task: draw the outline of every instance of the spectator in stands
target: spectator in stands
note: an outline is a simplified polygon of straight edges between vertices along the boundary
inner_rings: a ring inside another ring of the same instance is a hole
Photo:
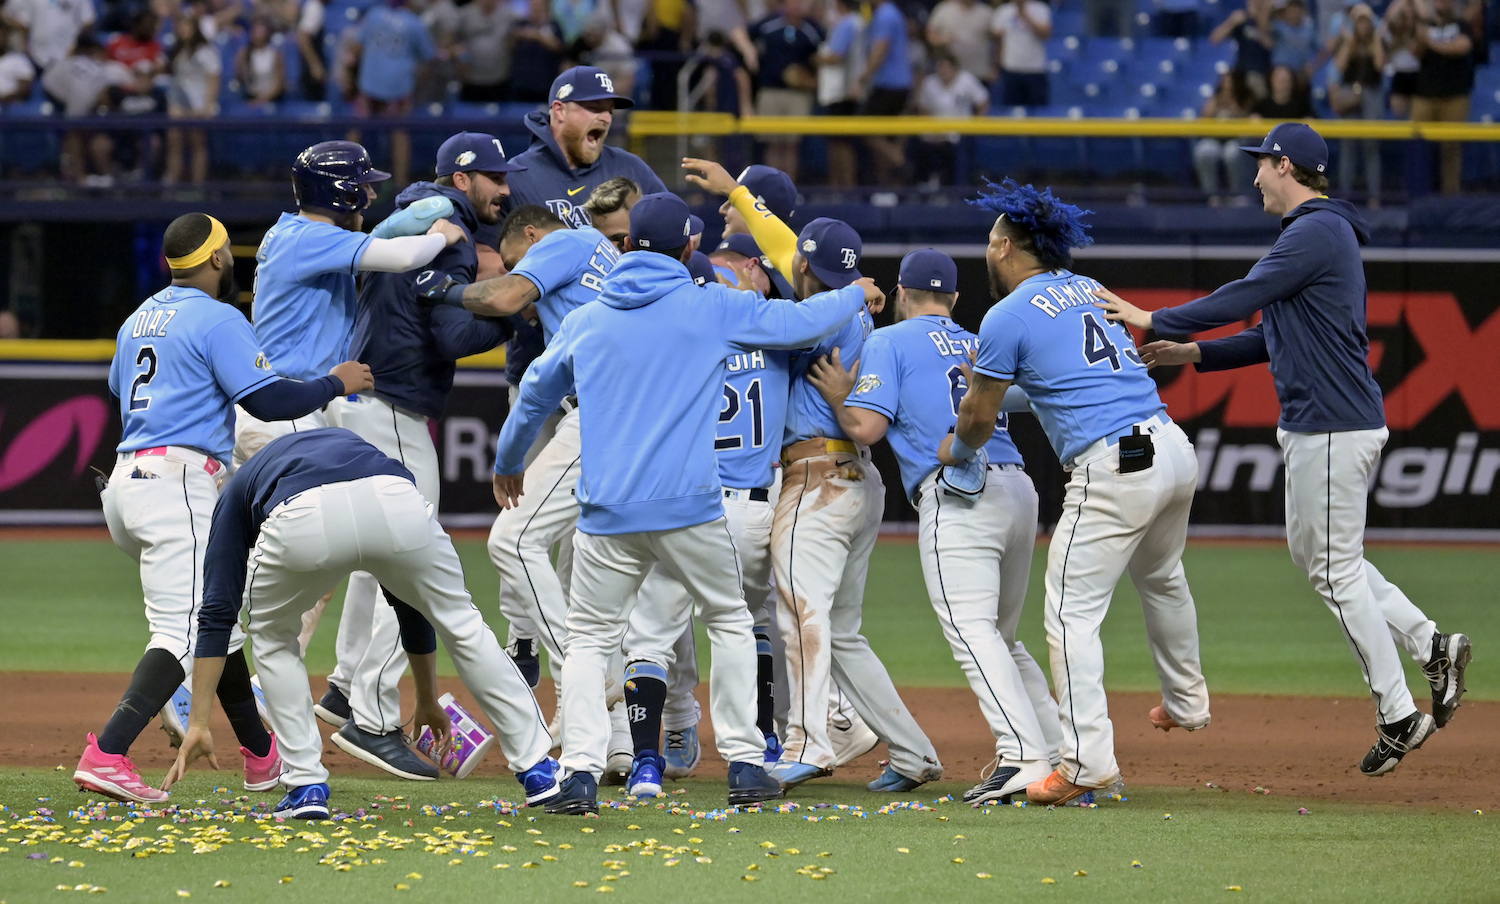
[[[828,38],[818,52],[818,100],[826,115],[855,115],[864,101],[858,87],[859,77],[864,68],[864,20],[860,13],[859,0],[834,0]],[[857,161],[854,144],[846,139],[832,139],[828,141],[829,172],[828,181],[832,187],[851,188],[857,186]]]
[[[1335,114],[1342,117],[1367,120],[1378,120],[1384,117],[1383,75],[1386,59],[1384,46],[1376,26],[1373,11],[1366,4],[1358,4],[1350,10],[1351,28],[1339,36],[1333,64],[1336,75],[1328,85],[1330,106]],[[1379,141],[1344,139],[1341,144],[1338,172],[1340,192],[1346,196],[1352,193],[1356,168],[1356,149],[1361,153],[1370,208],[1378,207],[1381,188],[1381,157]]]
[[[8,50],[7,29],[0,24],[0,104],[24,101],[30,94],[37,72],[30,59],[25,53],[15,50]]]
[[[639,50],[652,54],[651,62],[652,80],[650,92],[650,105],[653,109],[664,110],[677,109],[677,77],[682,64],[675,54],[685,54],[691,50],[696,28],[694,8],[688,0],[652,0],[646,7],[646,14],[637,44]]]
[[[1266,96],[1268,89],[1267,81],[1271,70],[1271,49],[1274,42],[1274,34],[1271,20],[1272,12],[1272,0],[1247,0],[1246,8],[1234,11],[1211,32],[1209,39],[1212,44],[1219,44],[1230,39],[1235,40],[1236,50],[1233,68],[1244,75],[1247,86],[1258,98]]]
[[[19,319],[13,310],[7,309],[0,309],[0,340],[11,340],[21,338],[21,328]]]
[[[435,56],[435,50],[426,27],[418,16],[406,7],[406,0],[387,0],[386,4],[373,7],[363,16],[358,41],[358,94],[355,103],[356,115],[381,118],[398,118],[410,115],[418,67]],[[403,128],[390,131],[393,182],[399,186],[409,183],[410,159],[410,136]]]
[[[413,101],[415,109],[424,109],[435,103],[442,104],[448,99],[449,85],[461,83],[459,65],[462,48],[460,29],[460,10],[453,0],[413,0],[413,11],[417,12],[428,32],[434,48],[434,57],[418,69]]]
[[[1312,118],[1314,114],[1309,89],[1290,66],[1277,66],[1271,71],[1269,95],[1258,100],[1251,111],[1254,116],[1279,120]]]
[[[866,31],[866,54],[865,67],[858,80],[858,92],[865,96],[863,113],[868,116],[896,116],[904,114],[911,91],[912,78],[906,17],[894,0],[882,0],[875,9]],[[904,140],[890,137],[872,137],[866,140],[872,153],[877,184],[890,185],[897,170],[905,166]]]
[[[1411,114],[1411,102],[1415,93],[1417,77],[1421,64],[1415,52],[1417,21],[1414,5],[1408,0],[1394,0],[1387,9],[1381,23],[1380,29],[1387,53],[1387,72],[1390,78],[1388,89],[1388,104],[1393,115],[1399,119],[1409,119]]]
[[[1177,38],[1196,38],[1199,34],[1199,0],[1155,0],[1156,11],[1152,21],[1153,34],[1158,37]]]
[[[759,53],[747,26],[749,0],[692,0],[697,40],[700,46],[715,32],[720,33],[728,46],[732,48],[750,74],[757,74],[760,70]],[[770,4],[756,4],[763,9]]]
[[[125,115],[159,115],[167,110],[165,94],[157,84],[157,79],[166,69],[166,54],[158,37],[160,19],[150,8],[139,11],[130,21],[129,28],[111,38],[105,50],[109,59],[128,68],[134,77],[130,84],[121,87],[116,112]],[[161,136],[156,133],[129,131],[115,135],[114,160],[127,168],[129,177],[139,182],[153,170],[161,154]]]
[[[988,110],[989,94],[977,77],[960,67],[956,56],[945,46],[932,51],[934,71],[924,77],[918,96],[918,110],[921,115],[948,118],[968,118],[985,115]],[[926,180],[929,188],[956,183],[956,153],[961,137],[956,133],[924,135],[919,143],[918,179]]]
[[[558,24],[564,46],[571,46],[580,40],[588,22],[593,16],[596,6],[596,0],[550,0],[549,8],[552,20]]]
[[[69,55],[45,71],[42,81],[44,91],[64,116],[75,120],[110,112],[116,98],[112,92],[130,84],[135,78],[126,67],[108,59],[105,49],[91,31],[77,35]],[[108,132],[72,128],[64,136],[60,166],[64,178],[92,187],[107,187],[113,183],[113,140]]]
[[[1272,23],[1273,44],[1271,50],[1272,67],[1285,66],[1293,70],[1303,81],[1311,76],[1317,50],[1316,27],[1307,10],[1304,0],[1288,0]]]
[[[564,46],[559,26],[552,19],[546,0],[529,0],[527,19],[515,26],[509,99],[514,102],[543,103],[548,101],[551,85],[561,70]]]
[[[199,119],[217,116],[222,63],[219,51],[204,35],[198,17],[183,13],[174,22],[175,43],[169,59],[168,116],[175,119]],[[207,179],[209,162],[206,132],[201,128],[188,129],[174,128],[167,131],[167,155],[163,184],[173,185],[183,181],[185,149],[190,150],[191,158],[187,168],[192,184],[203,184]]]
[[[624,96],[634,96],[639,64],[631,40],[615,27],[615,17],[606,9],[599,9],[586,28],[581,44],[583,51],[581,55],[583,63],[604,70],[615,86],[616,92]]]
[[[155,12],[148,8],[142,10],[132,19],[128,30],[114,35],[105,47],[108,58],[125,66],[140,76],[144,76],[148,81],[165,70],[167,57],[158,38],[160,20]]]
[[[235,67],[242,95],[249,104],[259,106],[273,103],[280,100],[286,89],[285,62],[279,44],[273,42],[273,33],[270,21],[264,17],[259,17],[251,23],[248,42],[237,51]]]
[[[1201,190],[1207,195],[1210,206],[1219,206],[1226,195],[1241,202],[1251,185],[1251,158],[1238,148],[1248,141],[1243,138],[1228,139],[1202,138],[1194,146],[1194,161]],[[1242,118],[1251,115],[1255,100],[1241,72],[1232,69],[1221,75],[1215,93],[1204,102],[1199,114],[1201,118]],[[1221,163],[1224,176],[1222,188],[1219,177]]]
[[[310,100],[324,100],[327,95],[327,69],[323,54],[324,33],[326,20],[326,7],[322,0],[303,0],[296,26],[296,36],[301,62],[301,83],[303,96]]]
[[[1001,103],[1006,106],[1034,107],[1047,105],[1050,99],[1048,65],[1045,43],[1052,35],[1051,10],[1043,0],[1004,0],[994,12],[991,28],[997,42],[1001,84]]]
[[[460,47],[458,71],[462,85],[459,99],[472,103],[502,102],[508,98],[512,71],[512,28],[516,18],[511,5],[497,0],[474,0],[458,10],[457,34]],[[556,73],[546,73],[547,85]]]
[[[761,65],[756,110],[760,116],[809,116],[812,111],[817,80],[814,74],[814,61],[823,40],[822,31],[806,17],[805,0],[783,0],[780,11],[757,23],[751,31]],[[798,176],[800,136],[773,136],[767,139],[766,163],[787,173],[795,183]]]
[[[986,3],[975,0],[941,0],[933,10],[926,27],[926,40],[931,49],[946,48],[954,55],[962,69],[972,74],[986,84],[992,83],[997,77],[996,58],[991,31],[991,22],[995,11]]]
[[[38,71],[45,72],[55,64],[69,57],[79,36],[96,22],[96,12],[92,0],[7,0],[0,11],[0,17],[8,27],[25,34],[25,49]]]
[[[1469,24],[1458,17],[1454,0],[1432,0],[1431,6],[1423,10],[1416,29],[1416,41],[1413,49],[1420,62],[1412,105],[1412,119],[1419,122],[1465,122],[1469,116],[1474,79],[1473,51],[1476,41]],[[1462,146],[1456,142],[1445,142],[1440,145],[1440,189],[1446,194],[1457,194],[1461,189]]]
[[[698,109],[728,113],[739,116],[751,110],[751,92],[752,80],[743,60],[721,32],[711,32],[694,56],[694,60],[703,64],[697,71],[691,94],[702,98]]]
[[[1083,0],[1085,20],[1085,34],[1089,37],[1116,37],[1123,38],[1134,37],[1135,4],[1134,0]]]

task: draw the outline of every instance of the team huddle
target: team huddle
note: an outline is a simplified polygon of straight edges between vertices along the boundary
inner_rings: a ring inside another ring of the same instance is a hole
[[[931,605],[995,740],[995,763],[963,797],[977,806],[1018,796],[1060,806],[1122,783],[1106,701],[1100,628],[1119,579],[1127,572],[1139,592],[1163,698],[1146,716],[1158,729],[1202,730],[1212,718],[1183,551],[1199,465],[1189,437],[1169,418],[1148,368],[1192,363],[1205,371],[1270,362],[1281,404],[1289,547],[1342,628],[1377,705],[1377,739],[1359,767],[1384,775],[1455,716],[1472,647],[1464,634],[1444,633],[1363,557],[1365,491],[1386,437],[1382,399],[1367,362],[1361,220],[1351,206],[1324,196],[1327,145],[1305,124],[1278,125],[1253,154],[1267,211],[1284,218],[1280,240],[1246,277],[1183,306],[1146,313],[1071,268],[1071,250],[1090,243],[1080,210],[1028,185],[994,184],[973,202],[996,216],[985,253],[993,302],[976,337],[952,320],[959,271],[950,256],[929,248],[906,255],[890,299],[861,273],[862,238],[848,223],[821,217],[792,232],[797,189],[781,171],[754,165],[737,179],[711,160],[683,160],[686,181],[724,199],[725,237],[712,251],[699,250],[703,225],[639,158],[603,143],[615,109],[630,106],[599,69],[575,67],[556,79],[549,110],[528,115],[532,147],[511,159],[490,134],[459,132],[438,149],[434,178],[401,191],[393,215],[365,234],[363,217],[384,174],[357,143],[331,140],[305,150],[292,166],[297,207],[268,230],[258,250],[252,325],[230,305],[234,260],[225,226],[204,212],[178,217],[163,238],[172,280],[120,328],[110,379],[125,429],[102,501],[112,538],[138,561],[152,638],[115,713],[89,742],[73,778],[83,790],[158,804],[198,757],[217,761],[208,719],[217,696],[241,747],[246,790],[286,789],[277,817],[326,819],[330,794],[317,720],[333,723],[339,749],[407,780],[465,777],[498,742],[529,804],[560,814],[597,813],[601,782],[647,799],[700,763],[696,623],[710,642],[709,709],[733,807],[776,799],[885,743],[890,757],[869,790],[902,794],[945,775],[939,756],[861,631],[862,601],[886,496],[869,447],[888,438],[919,522],[920,559]],[[440,479],[430,422],[443,414],[458,359],[505,345],[512,391],[493,466],[498,515],[487,544],[510,634],[502,645],[470,597],[457,553],[437,519]],[[1035,415],[1070,479],[1045,572],[1050,679],[1016,635],[1029,580],[1039,503],[1007,419]],[[333,673],[321,698],[309,696],[305,649],[331,594],[347,576]],[[158,712],[180,755],[159,789],[146,783],[127,753]],[[1137,344],[1126,325],[1181,337],[1259,314],[1262,322],[1224,340]],[[489,725],[435,687],[439,640]],[[1431,714],[1416,709],[1398,651],[1420,663],[1433,691]],[[544,648],[559,692],[550,726],[535,696]],[[411,669],[414,717],[403,719],[398,680]],[[873,328],[887,304],[896,322]]]

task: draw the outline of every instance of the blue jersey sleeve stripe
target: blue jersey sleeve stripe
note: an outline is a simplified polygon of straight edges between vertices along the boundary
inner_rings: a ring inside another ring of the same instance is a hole
[[[358,265],[365,251],[374,238],[374,235],[366,235],[364,240],[360,243],[354,253],[348,270],[351,275],[358,273]]]
[[[971,365],[972,372],[989,378],[1008,381],[1014,381],[1015,377],[1015,373],[1005,373],[981,367],[977,365]]]
[[[877,412],[887,417],[887,419],[894,422],[895,418],[895,413],[885,407],[871,402],[849,399],[844,403],[845,407],[851,407],[860,408]]]

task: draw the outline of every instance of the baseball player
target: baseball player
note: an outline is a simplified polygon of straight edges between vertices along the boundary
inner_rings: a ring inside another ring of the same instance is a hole
[[[1260,145],[1241,149],[1257,158],[1257,179],[1267,212],[1281,217],[1282,231],[1272,249],[1243,279],[1227,284],[1205,298],[1174,308],[1146,313],[1110,293],[1099,293],[1109,317],[1168,336],[1181,336],[1263,315],[1260,323],[1232,337],[1195,343],[1154,342],[1141,350],[1150,366],[1192,363],[1205,372],[1269,362],[1282,408],[1278,434],[1285,458],[1287,537],[1292,556],[1338,619],[1378,708],[1377,741],[1359,765],[1365,775],[1384,775],[1454,716],[1464,690],[1464,674],[1471,657],[1471,641],[1461,633],[1446,634],[1362,556],[1368,488],[1388,436],[1382,394],[1368,363],[1369,345],[1366,329],[1366,284],[1359,248],[1370,236],[1353,205],[1326,197],[1328,153],[1325,141],[1305,123],[1288,123],[1275,127]],[[1422,665],[1432,689],[1432,715],[1418,712],[1404,678],[1397,645]]]
[[[763,769],[764,739],[755,724],[756,653],[736,551],[727,527],[713,441],[722,401],[728,356],[768,347],[791,348],[817,341],[864,309],[866,295],[884,299],[868,282],[797,304],[763,299],[720,286],[696,287],[685,267],[691,230],[687,205],[673,194],[644,196],[631,211],[630,249],[611,273],[597,301],[573,312],[525,377],[518,406],[503,427],[497,450],[495,491],[503,508],[524,499],[522,458],[538,425],[574,387],[587,416],[582,437],[582,477],[576,490],[580,508],[562,685],[565,777],[561,796],[547,807],[553,813],[597,812],[597,778],[604,771],[609,734],[605,695],[609,659],[619,651],[634,596],[653,564],[664,561],[699,603],[713,648],[712,703],[719,751],[728,762],[731,805],[779,798],[783,790]]]
[[[1026,593],[1036,529],[1037,495],[1002,414],[984,445],[976,494],[953,486],[937,459],[937,448],[957,422],[959,403],[967,389],[966,365],[977,339],[950,318],[957,296],[957,266],[947,254],[927,248],[907,254],[900,265],[896,323],[870,334],[855,373],[844,370],[837,348],[833,359],[816,361],[807,375],[837,415],[841,429],[855,442],[868,447],[887,435],[898,460],[907,497],[919,511],[919,548],[930,599],[955,656],[967,676],[996,741],[997,766],[992,774],[963,797],[977,806],[1009,796],[1048,776],[1062,742],[1057,710],[1042,670],[1015,635]],[[888,790],[907,792],[921,783],[889,766],[883,780]]]
[[[1098,632],[1121,574],[1127,570],[1142,599],[1147,633],[1162,687],[1163,703],[1150,712],[1152,722],[1199,730],[1210,721],[1208,694],[1201,670],[1195,609],[1181,562],[1198,468],[1194,450],[1181,428],[1171,421],[1128,331],[1107,321],[1092,303],[1099,282],[1070,272],[1070,249],[1090,244],[1079,209],[1037,189],[1007,181],[973,202],[998,216],[988,238],[987,261],[992,294],[1007,293],[987,313],[980,329],[978,354],[952,437],[938,448],[944,465],[983,459],[981,449],[991,441],[1007,390],[1013,382],[1026,393],[1043,429],[1070,478],[1047,560],[1045,625],[1062,726],[1061,764],[1025,790],[1032,802],[1062,804],[1119,779],[1103,681],[1104,657]],[[965,471],[983,478],[985,472],[972,464]]]
[[[550,741],[542,715],[518,670],[504,653],[465,589],[460,559],[408,469],[345,429],[328,428],[284,436],[269,444],[231,479],[215,512],[207,543],[205,585],[198,626],[189,732],[167,779],[170,786],[199,756],[215,756],[209,725],[212,701],[242,604],[249,608],[249,626],[272,723],[280,740],[284,765],[281,782],[289,791],[273,812],[279,818],[328,819],[329,788],[298,635],[303,613],[356,567],[376,576],[398,614],[417,689],[416,724],[429,726],[444,748],[451,733],[449,718],[436,699],[435,647],[439,635],[463,681],[496,727],[529,804],[539,804],[558,795],[557,763],[546,755]]]
[[[456,359],[490,350],[505,341],[513,332],[509,321],[482,319],[454,307],[426,308],[413,303],[419,288],[447,278],[472,283],[477,270],[473,241],[461,241],[446,248],[424,268],[404,273],[371,273],[362,283],[350,354],[371,367],[379,388],[376,392],[334,400],[329,409],[330,417],[412,471],[421,494],[437,508],[441,482],[438,459],[428,424],[442,415],[453,380]],[[437,767],[408,748],[402,733],[398,682],[406,667],[393,609],[377,604],[378,585],[370,575],[357,571],[351,578],[344,605],[371,614],[370,640],[352,677],[349,700],[352,715],[332,738],[335,744],[353,756],[407,779],[437,779]],[[519,168],[506,161],[500,141],[489,134],[462,132],[448,138],[437,151],[436,182],[418,182],[397,196],[397,210],[409,210],[432,199],[441,199],[451,208],[450,221],[470,237],[479,224],[498,222],[502,202],[508,192],[506,176]]]
[[[789,379],[790,352],[772,349],[730,354],[714,444],[727,524],[740,560],[743,596],[753,617],[757,657],[757,727],[765,738],[766,762],[775,763],[782,751],[774,719],[774,680],[769,599],[771,591],[770,532],[779,488],[778,439],[784,423]],[[696,730],[702,714],[693,693],[698,680],[695,639],[690,617],[693,607],[688,590],[660,563],[644,578],[625,638],[625,694],[635,755],[627,789],[638,798],[660,795],[662,777],[683,778],[695,768],[702,753]],[[686,264],[690,275],[700,287],[719,283],[708,257],[695,250]],[[661,620],[668,615],[681,615],[686,622]]]
[[[728,194],[719,211],[726,221],[721,241],[735,235],[754,235],[750,222],[770,215],[784,224],[789,222],[794,214],[798,193],[793,180],[784,172],[769,166],[757,164],[747,167],[736,180],[737,187]],[[764,274],[770,281],[776,297],[795,298],[790,267],[790,253],[770,259],[762,259]],[[689,158],[683,164],[697,170],[699,164],[707,162]]]
[[[233,256],[225,226],[207,214],[193,213],[175,219],[164,233],[163,248],[172,276],[171,285],[146,300],[120,328],[108,384],[118,398],[123,429],[116,466],[103,493],[103,506],[112,539],[138,563],[151,637],[124,696],[100,735],[90,734],[73,779],[80,787],[123,800],[157,804],[168,795],[147,785],[126,754],[153,715],[164,708],[190,669],[204,561],[204,544],[231,454],[235,402],[264,420],[297,418],[321,407],[338,394],[371,389],[370,369],[355,362],[336,363],[331,374],[303,383],[276,377],[244,317],[228,303],[233,287]],[[240,632],[226,637],[225,680],[218,693],[245,754],[245,787],[250,790],[274,788],[281,766],[276,740],[266,732],[257,712]]]
[[[584,205],[584,210],[589,216],[591,225],[603,234],[623,253],[625,240],[629,229],[629,210],[642,195],[639,185],[628,177],[618,176],[605,181],[595,188]]]

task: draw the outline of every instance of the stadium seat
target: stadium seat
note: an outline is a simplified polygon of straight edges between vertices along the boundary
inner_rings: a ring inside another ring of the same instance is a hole
[[[1139,41],[1138,55],[1140,59],[1150,61],[1169,61],[1179,65],[1193,58],[1195,54],[1195,42],[1187,38],[1170,38],[1148,37]]]

